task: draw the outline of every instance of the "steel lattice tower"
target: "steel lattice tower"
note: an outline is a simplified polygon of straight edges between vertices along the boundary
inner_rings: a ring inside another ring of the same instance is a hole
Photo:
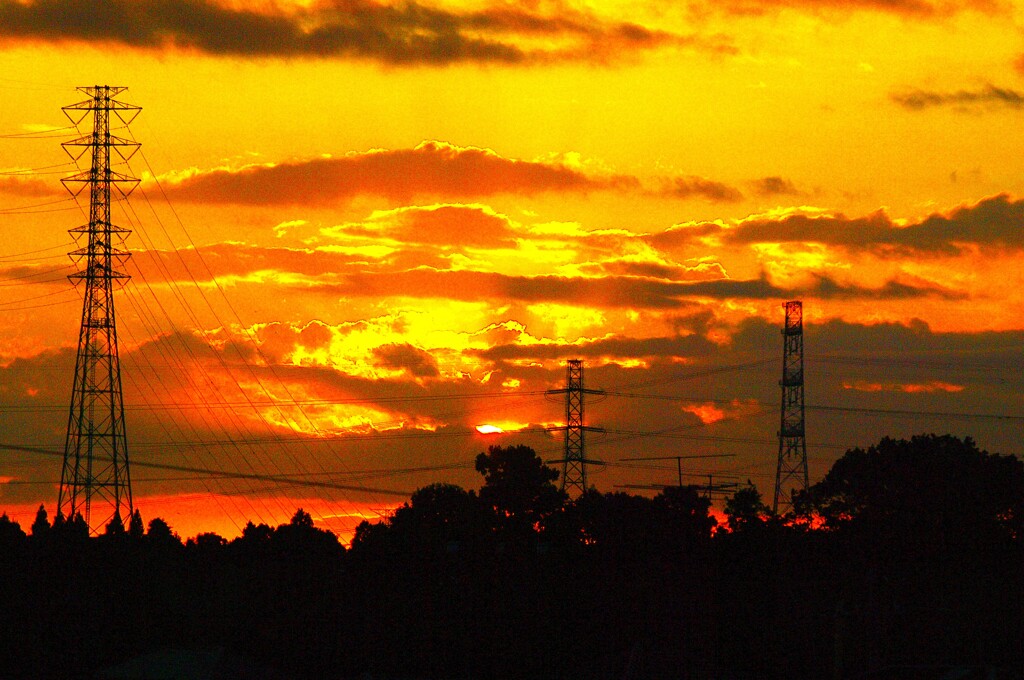
[[[584,432],[589,431],[602,431],[598,428],[584,426],[584,394],[603,395],[601,390],[589,390],[584,388],[583,360],[574,359],[567,362],[567,372],[566,387],[561,390],[550,390],[549,394],[565,394],[565,410],[566,414],[564,458],[559,462],[563,463],[562,484],[561,489],[568,494],[582,495],[587,490],[586,465],[589,461],[585,458],[585,447]]]
[[[804,380],[802,310],[802,301],[785,302],[785,325],[782,332],[784,338],[783,373],[780,383],[782,391],[778,462],[773,507],[775,515],[792,509],[792,495],[794,491],[807,489],[809,483],[805,431]]]
[[[566,421],[562,487],[563,492],[570,493],[574,490],[582,495],[586,490],[586,465],[584,451],[585,446],[583,418],[584,414],[583,364],[581,360],[569,360],[567,367],[566,394]]]
[[[79,513],[94,533],[113,520],[126,522],[133,510],[113,293],[115,282],[129,278],[120,268],[131,254],[121,247],[129,230],[110,224],[111,188],[116,188],[124,198],[133,190],[139,179],[112,170],[112,154],[127,162],[140,144],[110,134],[111,113],[127,127],[142,109],[113,99],[124,91],[124,87],[96,86],[77,88],[90,98],[62,109],[76,127],[92,118],[92,132],[62,145],[76,162],[91,151],[90,168],[61,180],[74,197],[89,187],[89,224],[69,230],[80,247],[69,253],[81,268],[69,277],[75,285],[84,284],[83,305],[57,512],[68,519]]]

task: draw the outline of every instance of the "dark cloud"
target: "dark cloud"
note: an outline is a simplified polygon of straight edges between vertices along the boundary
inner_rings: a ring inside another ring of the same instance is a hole
[[[497,345],[473,353],[482,358],[492,361],[505,361],[521,359],[543,360],[577,358],[588,359],[646,359],[654,357],[689,357],[713,354],[717,346],[704,336],[692,334],[669,337],[638,338],[620,337],[575,343],[542,344],[507,344]]]
[[[440,375],[436,359],[429,353],[406,343],[401,344],[389,344],[376,347],[372,352],[379,365],[390,369],[406,371],[415,378],[432,378]]]
[[[601,274],[610,274],[620,276],[631,276],[678,281],[714,279],[725,278],[726,273],[722,265],[718,263],[703,263],[693,267],[653,262],[640,262],[620,259],[582,266],[580,270],[588,275]]]
[[[825,276],[815,276],[811,285],[790,289],[779,288],[764,277],[748,280],[723,279],[693,282],[675,282],[632,277],[572,278],[556,276],[525,277],[483,272],[420,269],[386,274],[357,273],[342,276],[339,283],[326,283],[307,286],[304,290],[327,295],[380,297],[401,296],[425,299],[440,298],[470,301],[490,300],[535,303],[546,302],[584,306],[641,309],[678,309],[694,298],[731,299],[786,299],[797,295],[825,299],[867,299],[872,300],[932,297],[960,299],[956,293],[934,286],[890,281],[878,289],[838,283]]]
[[[920,110],[939,107],[952,107],[964,109],[985,105],[990,105],[1018,109],[1024,107],[1024,94],[1018,91],[988,84],[977,90],[960,90],[952,92],[943,92],[914,89],[889,95],[892,101],[909,110]]]
[[[764,196],[772,196],[781,195],[798,196],[802,194],[792,182],[781,177],[774,176],[759,179],[753,182],[754,189],[757,194]]]
[[[264,205],[284,204],[327,205],[365,195],[380,196],[396,204],[407,204],[420,196],[446,200],[465,200],[501,194],[532,196],[547,192],[583,194],[598,191],[617,191],[665,199],[700,200],[716,203],[732,203],[744,200],[743,192],[729,184],[697,176],[661,177],[646,183],[634,175],[592,174],[560,162],[529,161],[506,158],[490,150],[429,140],[412,149],[382,150],[269,164],[195,172],[162,180],[170,197],[197,202]],[[758,192],[796,193],[795,187],[780,178],[767,178],[754,183]]]
[[[965,247],[975,246],[1017,250],[1024,248],[1024,201],[1011,199],[1005,194],[983,200],[972,206],[959,207],[946,214],[936,213],[915,224],[899,227],[882,211],[862,218],[848,218],[841,215],[823,216],[793,215],[780,219],[749,220],[732,229],[720,229],[719,233],[730,243],[748,243],[811,242],[855,248],[871,249],[882,254],[890,253],[899,255],[911,252],[941,255],[958,255]]]
[[[168,194],[173,198],[204,202],[250,204],[327,204],[361,195],[376,195],[407,204],[414,196],[427,195],[458,199],[504,194],[532,195],[547,191],[584,192],[620,187],[639,188],[639,181],[629,177],[592,177],[560,164],[507,159],[487,149],[460,147],[440,142],[424,142],[415,148],[390,151],[375,151],[273,165],[251,166],[236,171],[220,170],[197,174],[167,185]]]
[[[0,0],[0,36],[13,40],[73,41],[121,44],[142,49],[195,51],[215,55],[250,57],[303,57],[372,59],[392,64],[445,64],[459,62],[493,62],[510,64],[561,59],[596,61],[664,45],[678,45],[710,51],[727,51],[731,47],[721,40],[706,40],[672,34],[627,22],[605,22],[593,14],[561,8],[555,13],[545,14],[525,6],[505,5],[464,12],[437,9],[413,2],[392,5],[364,0],[334,0],[288,11],[266,5],[261,9],[242,9],[238,3],[231,6],[211,0],[108,0],[100,3],[83,0]],[[561,46],[545,49],[522,46],[523,41],[541,36]]]
[[[853,12],[858,11],[870,11],[896,14],[911,17],[939,17],[969,11],[992,13],[999,11],[1002,5],[1000,0],[719,0],[712,5],[721,11],[740,14],[762,14],[787,9],[797,9],[814,13],[821,13],[825,11]]]
[[[696,176],[675,177],[668,181],[663,191],[664,195],[681,199],[699,198],[713,202],[737,202],[743,199],[743,194],[736,188],[720,182]]]
[[[328,252],[302,248],[266,247],[243,243],[222,242],[205,245],[200,252],[194,248],[182,248],[175,250],[134,250],[130,261],[129,273],[142,273],[143,278],[150,278],[168,283],[178,281],[205,280],[220,276],[243,276],[254,272],[267,271],[289,272],[313,277],[332,273],[345,266],[356,264],[366,267],[366,255],[350,255],[338,252]]]

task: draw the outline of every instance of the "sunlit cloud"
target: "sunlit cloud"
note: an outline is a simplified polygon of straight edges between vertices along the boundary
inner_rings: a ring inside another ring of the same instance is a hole
[[[681,407],[683,411],[696,415],[702,423],[706,425],[715,423],[723,420],[726,416],[724,411],[714,404],[692,404]]]
[[[506,248],[515,246],[517,234],[514,223],[488,206],[479,204],[438,204],[427,206],[413,206],[384,211],[376,211],[363,221],[321,229],[321,234],[328,238],[385,238],[407,246],[411,244],[432,245],[444,248],[455,247],[475,247]]]
[[[964,385],[953,384],[941,381],[930,381],[923,383],[907,383],[854,381],[854,382],[843,382],[843,388],[863,392],[900,392],[909,394],[956,393],[961,392],[965,389]]]

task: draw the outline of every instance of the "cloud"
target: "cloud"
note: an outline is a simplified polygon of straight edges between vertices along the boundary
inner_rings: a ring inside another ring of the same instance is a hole
[[[700,244],[701,240],[719,235],[725,227],[725,222],[694,222],[674,225],[663,231],[643,236],[645,241],[660,250],[670,250]]]
[[[380,365],[390,369],[406,371],[415,378],[429,378],[438,377],[439,373],[437,361],[431,354],[406,343],[384,345],[374,348],[373,355]]]
[[[515,246],[517,236],[509,219],[485,205],[442,205],[405,207],[394,210],[376,212],[368,219],[360,223],[343,225],[322,230],[324,236],[381,238],[394,239],[405,244],[432,245],[445,247],[452,246],[487,247],[498,248]]]
[[[993,13],[999,11],[1002,5],[998,0],[720,0],[713,5],[721,10],[737,14],[759,14],[787,9],[797,9],[814,13],[820,13],[824,11],[837,11],[847,13],[858,11],[870,11],[925,18],[946,16],[962,12],[973,11],[985,13]]]
[[[705,224],[705,231],[715,232],[727,242],[746,243],[812,242],[845,247],[870,249],[879,253],[903,254],[910,252],[938,255],[959,255],[968,246],[1018,250],[1024,248],[1024,200],[1014,200],[1004,194],[980,200],[976,205],[957,207],[946,214],[936,213],[914,224],[899,227],[883,211],[859,218],[848,218],[842,215],[817,215],[791,214],[780,219],[758,218],[743,221],[733,228]]]
[[[756,193],[762,196],[774,196],[781,195],[798,196],[803,193],[790,181],[778,176],[771,176],[757,180],[752,183]]]
[[[351,264],[367,265],[368,255],[362,252],[350,253],[303,248],[267,247],[244,243],[223,242],[204,245],[201,252],[190,247],[173,250],[147,249],[133,250],[129,273],[143,272],[145,278],[163,283],[197,281],[207,281],[215,277],[243,276],[259,272],[285,272],[312,277],[327,275]]]
[[[684,356],[689,357],[713,354],[717,346],[703,336],[692,334],[669,337],[631,338],[626,336],[572,343],[524,344],[513,343],[496,345],[473,353],[482,358],[491,361],[506,361],[522,359],[546,360],[571,358],[594,359],[630,359],[660,357],[667,358]]]
[[[965,389],[964,385],[954,384],[935,380],[919,383],[873,382],[858,380],[851,382],[844,382],[842,388],[865,392],[901,392],[909,394],[941,392],[955,393],[961,392]]]
[[[616,259],[583,266],[581,270],[589,275],[605,273],[622,276],[631,276],[682,281],[691,280],[723,279],[727,276],[724,268],[719,262],[711,262],[701,263],[694,266],[685,266],[676,264],[651,261],[640,261],[624,259]]]
[[[978,90],[960,90],[952,92],[943,92],[914,89],[890,95],[890,99],[904,108],[915,111],[939,107],[954,107],[962,110],[987,105],[1017,109],[1024,107],[1024,93],[1011,89],[998,87],[991,84],[987,84]]]
[[[461,199],[504,194],[533,195],[543,192],[586,192],[622,186],[639,187],[639,181],[628,177],[593,177],[562,164],[524,161],[505,158],[490,150],[432,141],[422,143],[413,149],[377,150],[334,158],[319,158],[273,165],[254,165],[235,170],[223,169],[191,173],[164,183],[171,198],[216,203],[321,205],[364,195],[376,195],[398,202],[408,203],[417,195]]]
[[[0,193],[4,193],[27,196],[43,196],[63,193],[55,183],[48,182],[36,179],[27,179],[15,176],[0,176]]]
[[[724,183],[696,176],[684,176],[670,179],[663,190],[663,194],[671,197],[687,199],[696,197],[712,202],[737,202],[743,199],[743,194],[737,189]]]
[[[276,3],[267,3],[254,10],[242,4],[200,0],[110,0],[98,3],[85,0],[0,0],[0,35],[10,40],[63,41],[118,44],[140,49],[190,51],[233,57],[296,57],[368,59],[399,65],[481,62],[513,64],[566,60],[601,61],[671,44],[711,52],[728,52],[733,48],[720,38],[707,40],[692,36],[682,36],[628,22],[607,21],[591,12],[560,7],[548,14],[530,5],[521,6],[502,4],[461,11],[439,9],[415,2],[391,4],[369,0],[333,0],[285,9]]]
[[[489,149],[464,147],[441,141],[426,141],[412,149],[378,150],[284,162],[171,173],[159,178],[170,198],[196,202],[261,205],[331,205],[360,196],[378,196],[403,206],[422,196],[444,201],[477,199],[497,195],[535,196],[544,193],[585,194],[601,191],[614,191],[664,199],[697,200],[718,203],[734,203],[744,199],[742,191],[726,183],[694,175],[643,179],[630,175],[588,172],[573,162],[510,159]],[[779,194],[793,189],[783,179],[770,178],[756,182],[755,186],[772,188]]]
[[[469,301],[493,300],[502,302],[515,301],[532,303],[547,302],[588,306],[634,309],[677,309],[693,298],[732,299],[782,299],[797,295],[827,299],[868,299],[873,300],[936,297],[944,299],[959,299],[960,295],[936,286],[890,281],[878,288],[866,288],[851,284],[843,284],[825,276],[812,275],[810,285],[789,289],[780,288],[764,278],[742,280],[722,279],[710,281],[676,282],[628,277],[587,278],[552,276],[525,277],[485,272],[461,271],[441,271],[422,267],[421,269],[383,274],[355,273],[340,277],[340,283],[311,284],[303,290],[329,295],[382,297],[397,296],[424,299],[436,298]]]

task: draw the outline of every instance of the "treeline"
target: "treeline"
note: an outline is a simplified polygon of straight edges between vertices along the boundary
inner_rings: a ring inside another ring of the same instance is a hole
[[[484,481],[478,493],[443,483],[421,488],[386,520],[361,523],[348,549],[301,510],[279,527],[249,524],[238,539],[202,534],[183,543],[159,517],[144,525],[139,515],[93,539],[79,520],[49,522],[43,509],[27,534],[4,515],[0,520],[0,676],[16,678],[136,677],[124,662],[165,650],[219,651],[217,677],[358,678],[889,678],[940,677],[940,669],[962,668],[960,677],[1021,677],[1024,666],[1024,467],[1015,457],[987,454],[968,439],[928,435],[848,451],[823,480],[795,499],[794,516],[773,518],[753,486],[737,492],[726,504],[727,522],[719,526],[694,488],[670,487],[652,498],[593,490],[571,502],[556,487],[557,475],[527,447],[493,447],[476,459]]]

